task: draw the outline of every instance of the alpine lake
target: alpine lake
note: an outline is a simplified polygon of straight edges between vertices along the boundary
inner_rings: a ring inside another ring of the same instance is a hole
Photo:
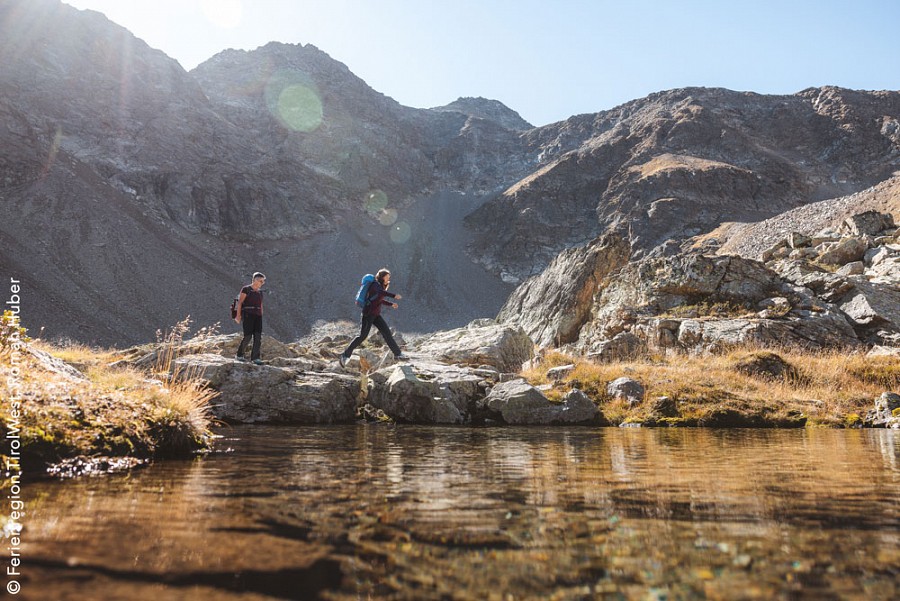
[[[187,461],[163,461],[131,472],[65,480],[25,481],[21,489],[26,505],[21,551],[21,599],[224,599],[405,599],[569,600],[580,599],[900,599],[900,430],[745,430],[598,428],[432,427],[381,424],[320,427],[255,426],[221,427],[213,452]]]

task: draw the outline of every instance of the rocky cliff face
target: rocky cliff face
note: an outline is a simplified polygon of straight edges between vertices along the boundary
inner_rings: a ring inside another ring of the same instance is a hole
[[[716,89],[691,88],[659,93],[595,115],[584,115],[525,133],[530,149],[540,157],[541,167],[506,190],[470,217],[470,225],[484,234],[473,251],[490,268],[507,273],[510,279],[521,279],[540,272],[562,248],[582,244],[609,230],[625,231],[636,255],[665,253],[669,240],[705,233],[725,221],[758,221],[806,203],[854,192],[887,178],[900,166],[900,143],[897,135],[900,112],[900,92],[856,92],[834,88],[811,89],[792,96],[767,96]]]
[[[229,298],[254,270],[269,274],[268,329],[283,338],[296,337],[319,319],[355,318],[351,298],[360,275],[388,264],[411,310],[395,314],[394,326],[422,331],[458,326],[476,317],[495,316],[515,284],[537,275],[512,296],[502,316],[520,323],[543,344],[576,343],[594,325],[596,296],[629,260],[670,256],[691,243],[714,251],[739,229],[717,229],[724,222],[756,222],[810,202],[857,192],[892,175],[900,162],[900,93],[856,92],[832,88],[812,89],[787,97],[696,88],[661,92],[607,111],[535,129],[498,101],[467,97],[434,109],[410,109],[373,90],[346,67],[313,46],[272,43],[251,52],[226,50],[190,72],[95,12],[76,10],[56,0],[9,0],[0,4],[0,157],[0,269],[24,280],[34,299],[25,316],[26,326],[47,325],[49,334],[107,343],[141,340],[190,313],[200,323],[221,321]]]
[[[656,353],[710,351],[747,344],[873,349],[883,353],[900,345],[900,294],[900,246],[893,214],[867,210],[827,224],[825,228],[808,235],[793,230],[761,253],[759,259],[727,254],[707,255],[697,250],[627,261],[608,236],[583,247],[563,252],[545,272],[527,282],[534,292],[526,294],[527,285],[516,290],[500,314],[502,321],[521,326],[542,346],[564,346],[604,361]],[[839,214],[846,198],[828,202]],[[791,223],[798,224],[797,210]]]

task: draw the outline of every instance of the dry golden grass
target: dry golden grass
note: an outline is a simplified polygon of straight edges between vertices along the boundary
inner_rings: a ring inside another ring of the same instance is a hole
[[[202,386],[199,379],[188,374],[162,370],[170,366],[175,352],[162,353],[168,363],[157,365],[152,375],[124,365],[110,365],[121,357],[116,351],[69,344],[56,346],[43,342],[31,342],[34,346],[76,367],[88,378],[84,381],[75,381],[53,371],[26,352],[20,354],[18,395],[22,405],[20,422],[24,461],[39,464],[50,464],[72,456],[127,455],[142,458],[166,456],[184,456],[209,445],[212,421],[210,402],[216,393]],[[8,402],[0,406],[0,424],[5,432],[15,422]],[[0,361],[0,377],[5,378],[13,373],[10,356]]]
[[[59,345],[53,345],[40,340],[36,340],[31,343],[34,347],[49,353],[67,363],[79,369],[83,369],[88,366],[106,364],[113,362],[121,358],[120,352],[114,350],[95,348],[81,344],[69,342]]]
[[[764,352],[757,348],[747,347],[716,355],[674,355],[652,359],[599,364],[556,353],[548,353],[539,367],[526,371],[523,375],[534,384],[549,384],[546,373],[549,368],[573,362],[576,368],[550,391],[550,397],[560,397],[570,388],[577,387],[598,403],[610,422],[644,421],[650,416],[653,400],[665,396],[676,400],[682,423],[703,423],[704,418],[726,411],[735,412],[760,425],[789,425],[805,418],[808,425],[849,425],[874,406],[873,401],[883,392],[900,390],[900,359],[892,357],[867,357],[862,354],[836,350],[811,352],[794,349],[774,350],[793,368],[791,376],[776,378],[747,375],[737,369],[737,364],[749,356]],[[646,390],[645,401],[632,409],[620,401],[613,401],[606,392],[607,383],[625,375],[642,383]]]
[[[662,172],[667,172],[679,170],[685,170],[697,172],[710,171],[720,169],[735,170],[739,169],[731,165],[720,162],[687,155],[680,155],[667,153],[655,157],[645,163],[629,168],[634,172],[638,172],[642,178],[652,177]]]

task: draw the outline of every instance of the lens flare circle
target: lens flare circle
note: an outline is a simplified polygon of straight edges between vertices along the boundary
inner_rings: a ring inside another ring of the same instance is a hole
[[[317,92],[310,87],[302,84],[294,84],[284,88],[279,95],[277,103],[277,115],[282,123],[294,131],[310,132],[315,130],[321,125],[323,117],[323,107]]]
[[[388,203],[388,197],[381,189],[376,189],[369,192],[366,196],[364,201],[365,205],[365,210],[373,214],[379,213],[385,209]]]
[[[386,208],[378,215],[378,219],[381,224],[385,226],[390,226],[396,223],[398,219],[399,215],[396,209],[390,208]]]
[[[200,5],[202,11],[206,19],[212,24],[224,29],[233,29],[241,24],[243,17],[243,4],[242,0],[201,0]]]
[[[391,227],[390,236],[391,240],[396,244],[404,244],[411,238],[411,227],[406,221],[402,221]]]
[[[323,106],[317,87],[308,74],[301,71],[288,69],[279,69],[272,73],[266,84],[264,94],[266,105],[270,113],[286,128],[294,131],[309,132],[314,130],[322,124],[323,118]]]

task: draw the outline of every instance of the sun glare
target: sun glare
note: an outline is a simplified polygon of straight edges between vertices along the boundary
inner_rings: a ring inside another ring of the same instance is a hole
[[[200,0],[200,6],[205,17],[213,24],[224,29],[232,29],[240,25],[243,17],[243,4],[242,0]]]

